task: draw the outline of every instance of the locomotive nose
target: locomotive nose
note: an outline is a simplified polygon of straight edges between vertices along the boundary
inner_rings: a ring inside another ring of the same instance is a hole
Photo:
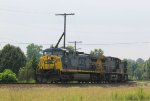
[[[61,62],[60,58],[61,60],[61,58],[57,56],[53,55],[46,55],[48,56],[44,56],[40,58],[39,68],[42,69],[57,69],[62,67]]]
[[[53,59],[55,58],[51,56],[47,56],[47,60],[45,60],[45,64],[54,64],[56,60],[57,59]]]

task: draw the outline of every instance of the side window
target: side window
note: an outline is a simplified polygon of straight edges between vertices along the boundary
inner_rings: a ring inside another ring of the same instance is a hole
[[[79,59],[79,65],[82,66],[86,66],[86,59],[87,58],[81,57]]]
[[[108,58],[108,61],[112,61],[112,58]]]
[[[62,57],[63,55],[63,51],[53,51],[53,55],[56,55]]]

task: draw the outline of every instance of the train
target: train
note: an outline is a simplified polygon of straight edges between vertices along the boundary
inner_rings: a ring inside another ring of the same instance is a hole
[[[55,47],[53,48],[49,48],[44,50],[42,55],[39,60],[39,64],[36,73],[37,82],[42,83],[50,83],[54,82],[56,83],[76,82],[96,83],[100,83],[105,82],[109,83],[114,82],[125,82],[128,80],[127,67],[127,62],[118,58],[114,57],[101,55],[99,56],[92,56],[94,55],[83,53],[85,52],[72,51],[62,48]]]
[[[96,56],[82,52],[76,51],[76,47],[75,45],[75,50],[70,50],[65,47],[66,27],[66,15],[69,15],[65,13],[66,14],[60,14],[63,15],[65,19],[64,22],[64,31],[60,38],[59,39],[55,47],[48,48],[43,51],[43,55],[40,57],[38,67],[36,71],[36,81],[40,83],[49,83],[53,82],[55,83],[80,82],[95,83],[108,82],[106,83],[117,82],[126,82],[128,79],[127,66],[127,62],[118,58],[110,56],[106,56],[102,55]],[[63,37],[64,37],[64,47],[62,48],[58,47],[59,44]]]

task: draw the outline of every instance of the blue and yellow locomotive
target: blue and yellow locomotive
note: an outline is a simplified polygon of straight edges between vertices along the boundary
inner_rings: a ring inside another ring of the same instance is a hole
[[[60,48],[50,48],[43,51],[43,55],[40,59],[39,63],[39,67],[36,74],[37,74],[37,81],[40,82],[66,82],[70,81],[89,82],[118,82],[127,81],[128,77],[127,72],[127,64],[126,62],[114,57],[107,57],[103,56],[95,57],[89,54],[86,54],[82,52],[76,52],[78,51],[73,52],[66,49]]]

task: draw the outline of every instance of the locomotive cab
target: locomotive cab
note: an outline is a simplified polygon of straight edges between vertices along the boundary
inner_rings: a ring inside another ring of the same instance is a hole
[[[65,54],[66,53],[64,49],[58,48],[48,48],[50,49],[46,49],[43,51],[43,55],[40,59],[39,65],[39,69],[52,69],[61,70],[63,66],[62,62],[63,63],[64,62],[64,58]]]

